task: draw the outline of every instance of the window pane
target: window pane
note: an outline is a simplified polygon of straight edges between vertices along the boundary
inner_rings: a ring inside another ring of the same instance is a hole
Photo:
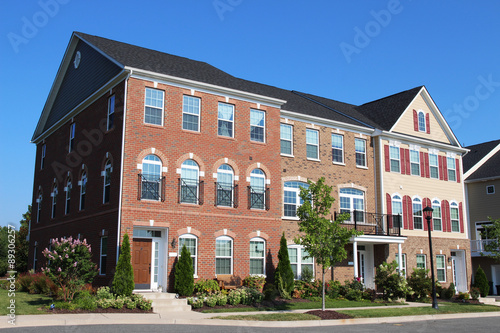
[[[291,146],[291,142],[289,141],[281,140],[281,153],[284,154],[291,155],[292,153]]]

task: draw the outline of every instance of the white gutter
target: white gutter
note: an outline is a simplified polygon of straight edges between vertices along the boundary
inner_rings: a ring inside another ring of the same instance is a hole
[[[121,222],[122,208],[123,186],[124,164],[125,149],[126,119],[128,87],[128,80],[133,72],[129,72],[125,80],[124,95],[123,115],[122,138],[121,157],[120,178],[119,201],[118,214],[117,237],[117,246],[116,259],[116,263],[118,263],[121,235]]]
[[[383,159],[384,153],[382,144],[382,140],[381,136],[378,136],[378,143],[379,155],[379,159],[380,187],[380,194],[382,211],[383,215],[388,213],[387,211],[386,202],[384,199],[384,190],[383,175],[384,169],[383,165],[384,157]],[[376,183],[376,178],[375,181]]]
[[[423,147],[436,147],[448,151],[452,151],[465,154],[471,150],[465,148],[453,146],[449,144],[432,141],[416,137],[406,135],[406,134],[391,133],[391,132],[384,131],[378,134],[387,138],[391,138],[402,142],[406,144],[414,144],[415,142],[419,143]]]
[[[278,107],[286,103],[287,101],[262,95],[247,92],[230,88],[223,87],[215,85],[192,80],[154,72],[126,66],[125,69],[134,73],[132,77],[149,81],[154,80],[166,84],[188,89],[194,89],[205,92],[230,97],[241,100],[264,104],[274,107]]]

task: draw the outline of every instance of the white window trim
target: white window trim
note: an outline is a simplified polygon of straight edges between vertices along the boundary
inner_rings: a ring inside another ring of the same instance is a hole
[[[421,257],[425,258],[424,259],[424,268],[422,269],[427,269],[426,256],[426,254],[416,254],[416,258]],[[418,259],[416,259],[416,268],[420,268],[418,266]]]
[[[40,169],[43,170],[44,168],[46,152],[46,144],[44,144],[42,145],[41,158],[41,162]]]
[[[68,200],[70,205],[71,196],[71,192],[72,186],[71,179],[67,179],[66,183],[65,192],[66,192],[65,197],[65,215],[69,214],[70,211],[68,205]]]
[[[68,153],[70,153],[73,151],[72,146],[74,145],[74,141],[76,128],[76,123],[71,123],[70,128],[70,132],[68,148]]]
[[[443,227],[442,214],[441,200],[434,198],[431,202],[431,207],[435,208],[433,207],[439,206],[440,210],[440,217],[438,218],[440,221],[441,226],[440,230],[437,230],[435,229],[434,220],[435,219],[434,215],[432,216],[432,221],[433,223],[432,228],[433,226],[433,231],[441,232],[443,231]],[[434,203],[434,201],[438,201],[438,203]],[[433,210],[433,214],[434,214],[434,211],[436,210]]]
[[[363,221],[359,221],[356,223],[365,223],[365,218],[364,213],[366,209],[366,192],[360,189],[354,189],[362,192],[362,195],[356,194],[347,193],[342,193],[340,192],[344,189],[350,189],[350,187],[343,187],[339,189],[339,210],[342,210],[341,203],[341,197],[344,197],[349,199],[350,210],[348,214],[351,214],[351,220],[345,222],[355,223],[354,222],[354,214],[350,213],[354,211],[354,199],[362,199],[363,201]]]
[[[86,172],[84,172],[81,177],[80,185],[80,196],[79,209],[80,211],[83,210],[82,207],[82,203],[83,195],[87,196],[86,195],[86,188],[88,184],[88,181]],[[85,183],[85,188],[84,186]],[[85,203],[84,204],[85,206]]]
[[[450,222],[451,232],[458,233],[460,233],[460,219],[459,204],[455,201],[451,201],[450,204],[450,213],[449,211],[450,217]],[[451,215],[452,209],[456,209],[457,211],[457,216],[458,218],[454,220],[452,218],[452,213]],[[457,221],[458,231],[454,231],[453,228],[453,221]]]
[[[220,236],[216,238],[215,250],[216,248],[215,259],[215,276],[217,276],[217,259],[230,259],[230,275],[233,275],[234,265],[234,239],[228,236]],[[229,256],[217,256],[217,241],[219,240],[230,241],[231,247],[231,255]]]
[[[448,181],[456,181],[457,179],[456,164],[455,159],[456,158],[447,156],[446,162],[447,161],[446,165],[447,171]],[[450,179],[450,171],[453,171],[455,176],[453,177],[456,179]],[[450,168],[450,160],[454,160],[453,161]]]
[[[356,157],[355,159],[356,165],[358,168],[362,168],[367,169],[367,141],[364,139],[359,138],[355,138],[355,144],[357,140],[358,141],[362,141],[364,146],[364,152],[358,152],[355,147],[355,156],[356,154],[360,154],[364,155],[364,165],[358,165]]]
[[[414,196],[412,199],[412,217],[413,229],[416,230],[424,230],[424,226],[423,207],[423,203],[422,199],[418,196]],[[415,214],[414,204],[420,204],[421,209],[420,210],[421,214],[420,216]],[[422,227],[420,228],[416,228],[415,225],[415,218],[420,218]]]
[[[219,173],[223,174],[227,174],[231,175],[231,188],[232,186],[231,193],[231,202],[234,203],[234,185],[235,179],[234,170],[229,164],[225,163],[223,164],[221,164],[217,169],[216,179],[219,180],[220,177],[218,175]],[[227,165],[231,170],[220,169],[223,165]],[[226,207],[232,207],[232,205],[230,206],[222,206],[217,204],[218,202],[218,197],[216,202],[217,206]],[[216,188],[215,191],[218,191],[218,188]]]
[[[160,178],[162,177],[163,168],[161,159],[156,155],[154,154],[149,154],[142,160],[142,164],[140,166],[141,174],[144,175],[143,170],[144,172],[144,164],[148,164],[159,165],[160,167],[159,179]],[[141,200],[149,201],[154,202],[161,201],[161,194],[157,200],[152,199],[142,198],[142,188],[141,191]],[[149,156],[152,155],[158,158],[158,161],[147,160],[145,159]],[[142,187],[142,183],[141,181],[141,185]]]
[[[392,215],[394,216],[399,215],[401,216],[401,220],[399,222],[399,226],[402,230],[404,227],[403,218],[404,220],[403,213],[403,204],[402,200],[403,196],[402,196],[398,193],[396,193],[391,196],[391,203]],[[399,214],[395,214],[394,209],[394,203],[397,202],[401,204],[401,211]],[[400,199],[395,198],[396,196]]]
[[[249,275],[256,276],[266,276],[266,259],[265,261],[266,253],[266,242],[263,238],[259,237],[255,237],[250,239],[250,243],[248,244],[251,244],[251,242],[260,242],[264,244],[264,252],[262,257],[252,257],[251,255],[249,256],[250,260],[253,259],[257,259],[262,260],[262,265],[263,274],[251,274]]]
[[[446,256],[444,255],[438,254],[437,256],[436,254],[436,279],[439,283],[440,282],[446,283]],[[437,258],[439,257],[443,257],[443,260],[444,266],[441,268],[438,267],[438,263]],[[438,280],[439,274],[437,274],[440,271],[438,270],[443,270],[444,272],[444,280]]]
[[[303,246],[299,245],[288,245],[287,247],[287,251],[292,248],[297,250],[297,262],[295,263],[289,262],[292,264],[296,264],[297,266],[297,279],[300,280],[302,276],[302,265],[311,265],[311,263],[302,263],[303,251],[305,249]],[[315,261],[313,256],[312,258],[312,268],[313,278],[315,275]]]
[[[266,208],[266,184],[268,183],[267,181],[265,172],[261,169],[260,168],[256,168],[251,171],[249,179],[250,185],[251,187],[255,187],[257,186],[252,186],[252,178],[256,178],[256,180],[260,178],[262,178],[264,181],[263,192],[264,200],[263,198],[264,206],[263,208],[259,208],[253,207],[250,209],[265,210]],[[260,170],[262,173],[263,174],[257,173],[253,174],[255,173],[252,172],[256,170]]]
[[[415,150],[411,149],[410,152],[410,174],[413,176],[421,176],[421,173],[422,171],[420,167],[420,154],[418,150]],[[417,165],[418,169],[418,174],[414,174],[413,171],[413,165]],[[416,155],[416,160],[415,162],[412,158],[412,155]],[[413,152],[414,154],[411,153]]]
[[[113,120],[113,125],[111,128],[110,125],[110,116],[115,114],[115,96],[113,93],[108,99],[107,121],[107,131],[108,131],[114,127],[114,119]]]
[[[146,124],[156,126],[163,126],[164,124],[164,118],[165,98],[165,92],[162,90],[149,87],[145,87],[144,94],[144,116],[143,120],[144,124]],[[162,99],[162,107],[160,108],[146,104],[146,92],[148,89],[157,91],[161,92],[162,96],[161,101]],[[161,124],[154,124],[146,122],[146,107],[148,107],[156,109],[161,109]]]
[[[320,161],[319,148],[320,143],[319,140],[319,130],[308,128],[306,128],[306,156],[307,160],[318,161]],[[316,133],[317,137],[317,144],[307,142],[307,131],[311,131]],[[314,146],[316,147],[317,157],[318,158],[308,157],[307,154],[307,146]]]
[[[262,113],[264,116],[264,125],[262,126],[258,125],[254,125],[250,124],[251,129],[252,127],[263,128],[263,141],[259,141],[253,140],[252,139],[250,134],[250,141],[255,142],[262,143],[266,143],[266,112],[262,110],[255,109],[251,109],[250,112],[253,112],[251,111]]]
[[[495,194],[495,185],[487,185],[486,188],[486,194],[489,195]],[[491,188],[494,190],[490,193],[488,189]]]
[[[37,200],[37,217],[36,222],[38,223],[40,222],[40,218],[42,206],[42,194],[40,193]]]
[[[182,171],[183,169],[187,169],[196,170],[197,174],[196,181],[197,183],[196,188],[197,186],[196,193],[197,201],[199,201],[200,180],[200,178],[201,174],[199,165],[195,160],[191,159],[187,159],[182,163],[181,168],[181,179],[191,179],[182,177]],[[194,162],[195,162],[196,166],[189,165],[185,164],[185,163],[190,160]],[[184,202],[181,201],[181,203],[192,204],[194,203]],[[194,204],[198,205],[198,202]]]
[[[280,147],[280,152],[282,156],[293,157],[294,157],[293,144],[293,125],[288,124],[280,123],[280,144],[282,140],[290,142],[290,148],[291,154],[286,154],[281,152],[281,144]],[[283,137],[281,135],[281,126],[289,126],[291,130],[291,138],[289,139],[283,139]]]
[[[285,213],[285,209],[284,207],[286,203],[285,202],[285,191],[292,192],[294,192],[296,196],[296,211],[301,206],[300,203],[301,198],[300,197],[300,188],[297,188],[285,187],[285,183],[292,182],[297,182],[302,183],[307,186],[308,189],[309,185],[305,182],[304,182],[297,180],[291,180],[289,181],[285,181],[283,185],[283,214],[282,219],[298,220],[300,219],[296,216],[286,216]]]
[[[194,96],[183,95],[183,99],[182,118],[182,129],[187,131],[196,132],[200,132],[201,122],[201,98]],[[192,99],[198,99],[199,103],[198,113],[197,115],[189,112],[186,112],[184,108],[185,102],[184,104],[185,98]],[[197,130],[193,130],[184,128],[184,115],[186,114],[198,117],[197,125],[198,123]]]
[[[389,161],[390,165],[389,166],[390,172],[394,172],[401,173],[402,168],[401,167],[401,155],[400,148],[396,146],[390,146],[389,151]],[[398,163],[399,169],[398,171],[392,170],[392,161],[397,161]],[[397,153],[399,158],[392,158],[391,154],[391,150],[397,150]]]
[[[55,218],[56,214],[55,215],[55,210],[57,206],[57,197],[56,199],[58,192],[57,187],[55,184],[51,193],[52,200],[51,211],[51,217],[52,219]]]
[[[426,133],[427,129],[426,119],[426,115],[424,111],[420,110],[417,113],[417,117],[418,131],[421,132]],[[420,115],[423,115],[423,129],[421,129],[420,124]]]
[[[194,256],[191,252],[191,257],[194,262],[194,278],[198,277],[197,273],[198,261],[197,262],[199,248],[198,250],[198,237],[192,234],[187,233],[189,234],[185,234],[178,236],[179,240],[178,245],[179,243],[178,250],[179,259],[182,251],[181,240],[183,238],[191,239],[195,239],[195,243],[196,253]]]
[[[337,150],[341,151],[341,156],[342,160],[340,162],[336,161],[333,161],[333,152],[332,155],[332,163],[338,165],[345,165],[344,146],[344,135],[336,133],[332,133],[332,150]],[[341,148],[333,147],[333,137],[336,136],[340,137],[341,141]]]
[[[223,137],[234,138],[235,136],[235,121],[234,123],[235,115],[235,109],[234,105],[226,103],[220,102],[218,104],[217,131],[217,133],[219,137]],[[232,108],[232,120],[228,120],[219,118],[219,107],[222,105],[228,106]],[[219,134],[219,121],[222,121],[226,122],[231,123],[232,135],[230,136]]]
[[[111,176],[112,170],[111,161],[107,160],[109,161],[106,161],[105,168],[102,175],[103,177],[103,204],[107,203],[106,202],[105,199],[106,187],[108,187],[110,192]],[[109,182],[107,185],[106,180],[106,175],[109,168]],[[112,193],[108,194],[111,195],[111,194]]]
[[[99,265],[99,275],[103,276],[107,274],[105,272],[103,275],[102,270],[102,258],[105,257],[107,258],[107,250],[105,255],[104,253],[103,255],[103,248],[102,243],[104,238],[108,239],[108,236],[102,236],[100,240],[100,248]]]
[[[402,253],[401,255],[402,259],[402,266],[401,264],[404,274],[404,276],[407,277],[407,262],[406,253]],[[398,265],[396,269],[396,272],[399,273],[399,253],[396,253],[396,256],[395,259],[397,263],[398,261]]]
[[[437,153],[433,153],[429,152],[429,173],[430,173],[429,177],[433,179],[439,179],[439,156]],[[431,162],[431,155],[437,156],[436,157],[436,165],[432,165]],[[431,171],[433,167],[436,168],[437,172],[437,177],[432,177],[432,173]]]

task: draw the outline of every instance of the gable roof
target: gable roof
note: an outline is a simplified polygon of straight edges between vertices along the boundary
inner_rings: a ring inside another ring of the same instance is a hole
[[[470,152],[464,156],[463,160],[464,176],[468,181],[489,178],[500,177],[500,139],[466,147]]]
[[[386,131],[390,131],[406,109],[415,98],[424,86],[420,86],[370,102],[366,103],[356,107],[357,111],[373,121],[373,122],[377,123],[380,128]]]

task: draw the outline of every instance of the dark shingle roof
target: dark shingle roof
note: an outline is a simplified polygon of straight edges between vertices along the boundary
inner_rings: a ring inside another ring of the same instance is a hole
[[[464,172],[466,172],[476,165],[476,164],[496,147],[500,144],[500,140],[497,140],[470,146],[466,148],[471,151],[463,157],[463,164]],[[496,154],[491,157],[481,166],[466,179],[469,180],[479,179],[500,176],[500,150]]]
[[[389,96],[370,102],[361,105],[355,108],[356,110],[377,124],[382,129],[388,131],[390,130],[400,117],[403,112],[408,106],[422,88],[424,86],[421,86],[408,90]]]

